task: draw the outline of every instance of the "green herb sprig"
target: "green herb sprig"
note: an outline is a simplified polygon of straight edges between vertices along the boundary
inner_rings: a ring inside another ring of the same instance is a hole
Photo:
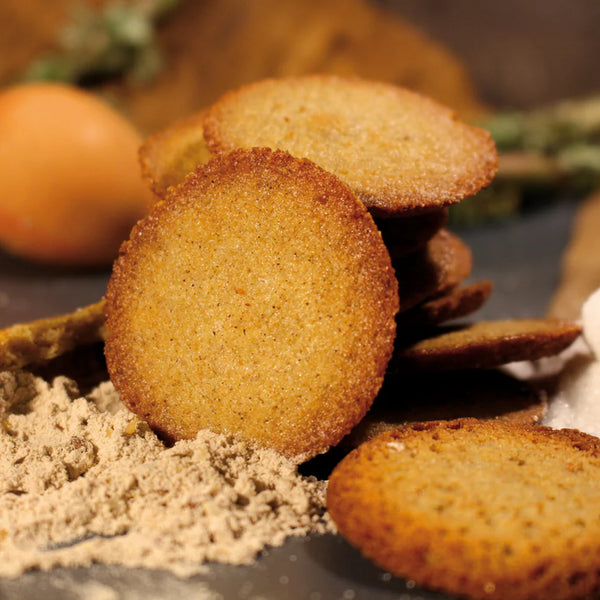
[[[163,58],[156,42],[156,28],[159,21],[176,8],[180,0],[138,0],[134,2],[111,2],[100,8],[81,3],[74,7],[71,20],[58,35],[56,51],[46,54],[31,64],[23,78],[28,81],[37,80],[66,82],[84,86],[94,84],[111,77],[122,76],[132,83],[148,82],[159,73],[163,65]]]
[[[478,124],[491,132],[500,153],[499,173],[489,188],[453,207],[451,213],[452,222],[462,224],[472,224],[514,216],[529,205],[550,202],[559,196],[570,195],[578,197],[600,186],[600,96],[592,96],[584,99],[563,101],[553,105],[528,111],[499,111]]]

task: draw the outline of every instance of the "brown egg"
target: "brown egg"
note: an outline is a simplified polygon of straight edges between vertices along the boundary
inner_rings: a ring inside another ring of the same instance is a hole
[[[67,85],[46,83],[20,84],[0,92],[0,245],[12,253],[34,261],[65,266],[93,266],[109,264],[116,256],[121,241],[126,238],[131,227],[145,213],[153,197],[142,180],[137,161],[137,152],[142,138],[131,124],[110,106],[87,92]]]

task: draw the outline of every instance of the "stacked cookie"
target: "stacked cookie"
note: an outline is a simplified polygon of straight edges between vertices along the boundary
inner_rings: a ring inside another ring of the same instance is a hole
[[[143,173],[161,202],[136,228],[116,264],[107,295],[108,328],[107,357],[112,376],[129,406],[169,439],[193,436],[202,427],[234,432],[305,459],[338,443],[366,414],[379,390],[392,353],[397,312],[452,318],[477,309],[491,291],[488,282],[457,288],[471,270],[471,253],[464,243],[445,229],[448,206],[486,186],[495,174],[497,155],[489,133],[459,122],[451,111],[417,94],[387,84],[329,76],[309,76],[261,81],[226,94],[210,108],[148,138],[140,152]],[[151,282],[155,271],[168,283],[168,301],[159,302],[167,291]],[[179,398],[200,398],[191,407]]]
[[[334,470],[329,489],[330,511],[342,534],[382,566],[397,574],[440,589],[474,597],[506,597],[506,580],[518,586],[516,598],[563,597],[556,594],[587,592],[598,582],[596,561],[578,552],[571,568],[563,569],[573,537],[559,547],[560,560],[533,558],[548,531],[537,518],[526,516],[534,541],[523,546],[493,535],[505,522],[478,527],[487,515],[480,508],[497,485],[506,487],[491,506],[510,512],[522,491],[553,514],[570,507],[564,494],[555,502],[538,479],[530,487],[519,484],[522,470],[502,475],[505,461],[526,464],[563,452],[576,470],[597,476],[597,446],[575,436],[553,437],[541,428],[522,424],[537,422],[544,403],[538,394],[493,369],[504,364],[558,353],[581,333],[577,324],[553,320],[506,321],[447,328],[444,322],[476,312],[491,292],[490,282],[463,283],[471,273],[470,248],[445,228],[448,207],[487,185],[496,171],[497,155],[487,132],[457,121],[452,112],[423,97],[387,84],[328,76],[307,76],[258,82],[229,93],[205,111],[150,137],[140,151],[143,173],[160,200],[135,228],[116,262],[106,296],[107,330],[106,355],[110,374],[125,403],[167,439],[190,438],[204,427],[272,447],[302,462],[336,445],[359,446]],[[469,503],[470,482],[487,486],[477,504]],[[578,507],[595,494],[575,475],[572,482],[582,492]],[[426,498],[415,512],[405,506],[404,494]],[[446,487],[444,476],[456,459],[463,467]],[[539,582],[527,588],[528,576],[515,576],[523,564]],[[563,571],[569,579],[544,597]],[[585,509],[575,511],[575,521],[588,524]],[[456,527],[440,516],[445,512],[461,521]],[[500,539],[503,550],[487,552]],[[476,414],[477,420],[452,419]],[[476,448],[487,445],[481,460]],[[410,427],[405,421],[429,421]],[[404,529],[412,534],[400,543]]]
[[[202,113],[190,117],[148,138],[139,152],[143,173],[159,199],[177,193],[177,186],[192,169],[235,149],[260,147],[283,150],[295,157],[307,159],[339,178],[359,198],[373,218],[391,258],[397,282],[399,301],[396,342],[384,391],[368,418],[383,426],[387,417],[379,417],[378,406],[388,415],[391,401],[401,413],[406,396],[403,387],[393,385],[398,376],[405,380],[407,371],[492,368],[513,360],[524,360],[555,353],[571,343],[580,331],[576,325],[555,321],[521,321],[478,324],[477,328],[461,328],[450,337],[440,324],[474,313],[488,298],[493,286],[487,280],[463,285],[471,272],[472,258],[470,249],[459,238],[445,229],[449,206],[478,191],[493,178],[498,157],[488,132],[460,123],[449,110],[424,97],[384,83],[328,76],[306,76],[260,81],[228,93]],[[540,416],[544,403],[538,395],[535,412],[526,411],[528,421]],[[491,372],[490,396],[497,378]]]
[[[392,259],[398,283],[401,313],[408,313],[406,321],[427,325],[468,314],[480,307],[492,289],[488,281],[457,288],[458,284],[471,273],[471,252],[462,241],[445,230],[449,206],[474,193],[491,181],[496,169],[497,155],[488,132],[458,122],[451,111],[423,97],[387,84],[328,76],[309,76],[258,82],[227,94],[208,110],[177,123],[147,139],[140,152],[143,173],[157,195],[164,198],[168,189],[181,181],[190,170],[214,156],[238,148],[268,147],[284,150],[296,157],[308,159],[340,178],[360,199],[374,218]]]

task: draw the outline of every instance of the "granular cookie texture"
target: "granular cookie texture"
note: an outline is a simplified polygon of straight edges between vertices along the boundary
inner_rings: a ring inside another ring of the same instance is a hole
[[[93,304],[78,309],[71,313],[11,326],[0,331],[0,370],[21,368],[29,365],[42,363],[64,354],[78,347],[103,340],[105,336],[104,299]]]
[[[156,195],[161,199],[166,195],[168,188],[182,182],[185,177],[199,165],[206,163],[210,159],[211,155],[204,139],[202,123],[204,118],[204,111],[174,122],[170,126],[151,135],[145,139],[139,151],[139,158],[142,175]]]
[[[597,438],[572,430],[553,430],[546,428],[467,420],[418,424],[383,434],[352,452],[336,468],[328,481],[327,506],[341,534],[384,569],[427,587],[474,599],[561,600],[589,597],[600,589],[600,443]]]
[[[283,152],[257,148],[218,156],[192,174],[135,227],[114,268],[107,292],[107,361],[111,377],[128,407],[169,439],[193,438],[200,428],[234,434],[298,458],[317,454],[335,444],[363,417],[381,385],[393,344],[398,303],[396,278],[380,234],[364,206],[344,184],[309,161],[296,159]]]
[[[235,148],[260,146],[283,149],[298,157],[306,157],[338,176],[350,186],[376,216],[413,213],[449,205],[475,193],[490,182],[497,169],[497,154],[491,136],[484,130],[461,123],[452,111],[423,96],[386,83],[325,75],[308,75],[255,82],[226,94],[209,109],[204,124],[205,139],[211,152],[229,151]]]

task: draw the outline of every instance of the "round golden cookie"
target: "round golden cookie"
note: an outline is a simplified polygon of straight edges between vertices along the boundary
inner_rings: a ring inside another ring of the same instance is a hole
[[[411,372],[415,370],[435,370],[481,368],[494,368],[511,362],[533,360],[557,354],[572,344],[582,332],[581,326],[572,321],[550,319],[520,319],[477,322],[471,325],[451,327],[441,327],[428,332],[429,336],[410,345],[403,346],[403,341],[399,340],[394,353],[391,370],[395,372]]]
[[[229,433],[300,459],[320,453],[339,441],[364,415],[380,387],[393,346],[398,298],[391,262],[380,235],[364,206],[340,180],[308,161],[296,159],[281,151],[255,148],[218,156],[192,174],[134,228],[115,265],[106,296],[108,337],[106,348],[108,369],[127,406],[168,439],[192,438],[202,428]]]
[[[339,177],[349,185],[375,216],[413,213],[449,205],[475,193],[490,182],[497,170],[497,154],[493,140],[487,131],[460,122],[451,110],[411,91],[386,83],[328,75],[308,75],[255,82],[225,94],[208,111],[204,124],[204,133],[210,152],[220,152],[239,147],[261,146],[284,149],[295,156],[308,158]]]
[[[151,135],[145,139],[139,151],[139,159],[143,178],[147,181],[153,192],[160,198],[164,198],[169,187],[179,184],[185,177],[199,165],[207,163],[211,156],[204,139],[202,124],[205,112],[201,112],[175,122],[170,126]]]
[[[382,568],[421,586],[466,598],[496,600],[567,600],[592,597],[600,585],[600,440],[576,431],[466,419],[457,421],[414,424],[379,436],[350,453],[334,470],[328,482],[327,507],[341,534]]]

